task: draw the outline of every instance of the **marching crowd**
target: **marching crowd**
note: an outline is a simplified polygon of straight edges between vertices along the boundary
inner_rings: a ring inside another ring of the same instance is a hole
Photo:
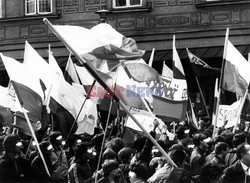
[[[12,132],[3,130],[0,136],[1,141],[0,174],[0,182],[30,182],[87,183],[97,182],[100,183],[143,183],[213,183],[243,183],[250,182],[250,140],[248,130],[249,126],[245,125],[245,120],[242,120],[241,126],[233,134],[231,129],[225,129],[222,127],[212,139],[213,128],[210,118],[204,117],[199,119],[199,125],[200,129],[190,128],[190,124],[185,121],[179,123],[176,128],[175,132],[175,138],[171,138],[164,132],[157,137],[156,130],[159,124],[155,121],[152,130],[150,134],[168,155],[163,155],[147,136],[141,135],[136,135],[132,145],[127,144],[117,131],[106,133],[100,128],[96,127],[93,135],[84,134],[80,135],[73,134],[67,138],[63,137],[59,131],[47,131],[42,138],[38,138],[40,150],[34,140],[26,136],[15,131]],[[173,163],[169,162],[171,157]]]

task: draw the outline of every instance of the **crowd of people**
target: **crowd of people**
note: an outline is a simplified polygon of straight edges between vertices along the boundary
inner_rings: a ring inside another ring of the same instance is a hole
[[[175,138],[169,138],[165,131],[158,135],[156,133],[159,123],[154,120],[152,131],[149,133],[166,153],[164,153],[145,135],[136,135],[132,145],[127,143],[122,137],[120,133],[115,132],[107,133],[102,128],[96,127],[93,135],[83,134],[79,135],[73,134],[67,137],[63,137],[59,131],[48,130],[39,141],[39,145],[31,138],[19,133],[18,130],[2,130],[0,138],[2,142],[0,162],[0,182],[28,182],[89,183],[95,182],[102,183],[207,183],[245,183],[250,182],[250,137],[248,131],[249,126],[245,125],[245,120],[242,120],[241,126],[233,134],[231,129],[227,129],[221,128],[213,138],[213,127],[209,117],[204,117],[199,119],[199,129],[192,128],[187,121],[179,122],[175,128]]]

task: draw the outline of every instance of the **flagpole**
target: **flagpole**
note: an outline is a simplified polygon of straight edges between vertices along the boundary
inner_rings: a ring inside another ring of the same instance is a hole
[[[220,76],[219,85],[218,98],[216,106],[216,110],[215,117],[216,117],[215,124],[214,124],[212,137],[215,137],[216,128],[217,124],[217,119],[219,106],[221,93],[221,90],[224,74],[225,60],[227,48],[229,33],[229,28],[227,28],[226,33],[224,47],[224,49],[222,63],[221,73]]]
[[[156,141],[147,131],[140,123],[130,112],[123,103],[119,99],[114,93],[106,84],[100,77],[96,72],[81,56],[77,51],[75,51],[71,45],[67,43],[67,41],[55,30],[53,26],[49,21],[48,19],[44,18],[43,21],[63,43],[75,56],[81,64],[85,66],[85,67],[90,73],[106,90],[114,99],[116,102],[120,104],[120,105],[124,110],[134,121],[143,131],[145,134],[152,142],[157,148],[168,160],[172,166],[177,167],[177,166],[173,161],[167,154],[164,150]]]
[[[154,58],[155,48],[153,48],[152,51],[149,61],[148,66],[152,67],[153,62]]]
[[[190,97],[188,98],[191,111],[191,117],[194,125],[195,124],[196,125],[195,127],[198,131],[199,129],[199,125],[197,121],[197,119],[194,112],[192,104]]]
[[[15,85],[15,83],[13,83],[13,86],[15,90],[17,97],[18,97],[21,108],[22,111],[25,117],[29,127],[32,135],[36,143],[37,149],[40,155],[46,171],[49,176],[50,178],[51,176],[49,171],[45,160],[39,145],[39,143],[36,136],[30,121],[26,111],[23,106],[23,102],[21,97],[20,96],[19,92]]]
[[[245,93],[242,99],[239,111],[237,115],[237,119],[232,132],[235,133],[236,128],[240,120],[241,112],[244,106],[245,102],[249,89],[250,88],[247,88]]]
[[[110,115],[111,111],[110,113],[113,103],[112,98],[110,103],[108,117],[106,123],[104,134],[102,142],[100,151],[98,160],[97,169],[96,167],[96,171],[97,173],[100,166],[103,152],[104,145],[107,131],[109,119],[110,119]],[[97,178],[97,176],[95,176],[95,183],[98,181]]]
[[[215,125],[215,121],[217,120],[216,111],[217,103],[218,97],[217,99],[218,95],[218,79],[217,77],[215,81],[214,96],[214,103],[213,108],[212,121],[212,125]]]
[[[200,92],[201,96],[205,109],[205,110],[207,114],[207,116],[210,116],[208,111],[207,106],[205,101],[204,96],[201,89],[198,78],[197,77],[196,75],[195,78]]]

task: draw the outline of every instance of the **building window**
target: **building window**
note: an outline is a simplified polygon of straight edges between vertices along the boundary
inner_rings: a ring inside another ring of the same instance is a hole
[[[113,8],[125,8],[138,7],[142,6],[142,1],[144,0],[113,0]]]
[[[29,15],[44,14],[51,14],[52,12],[52,0],[25,0],[25,15]]]

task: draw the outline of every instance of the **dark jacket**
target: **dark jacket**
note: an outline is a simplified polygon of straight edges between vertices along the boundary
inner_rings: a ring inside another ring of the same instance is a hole
[[[202,151],[201,153],[201,150],[197,148],[195,148],[192,153],[190,159],[190,165],[192,173],[192,176],[195,176],[200,174],[201,168],[204,165],[205,161],[205,157],[203,153]]]
[[[191,181],[191,176],[185,169],[181,168],[174,168],[170,173],[165,175],[159,179],[154,182],[156,183],[190,183]]]
[[[92,172],[89,163],[87,161],[79,160],[74,160],[74,161],[71,165],[68,171],[68,182],[71,183],[75,183],[77,182],[82,183],[86,183],[94,181],[94,179],[92,177]]]
[[[0,182],[31,182],[31,169],[29,160],[26,159],[22,157],[19,157],[14,160],[13,160],[5,153],[0,159]]]
[[[244,171],[240,162],[241,161],[237,161],[235,164],[225,169],[222,176],[222,182],[225,183],[250,183],[250,176],[246,176],[245,172]]]
[[[42,160],[40,156],[38,154],[34,159],[31,164],[33,176],[33,181],[36,182],[52,182],[52,179],[47,173]],[[51,176],[52,174],[52,166],[49,162],[45,160],[50,173]]]

